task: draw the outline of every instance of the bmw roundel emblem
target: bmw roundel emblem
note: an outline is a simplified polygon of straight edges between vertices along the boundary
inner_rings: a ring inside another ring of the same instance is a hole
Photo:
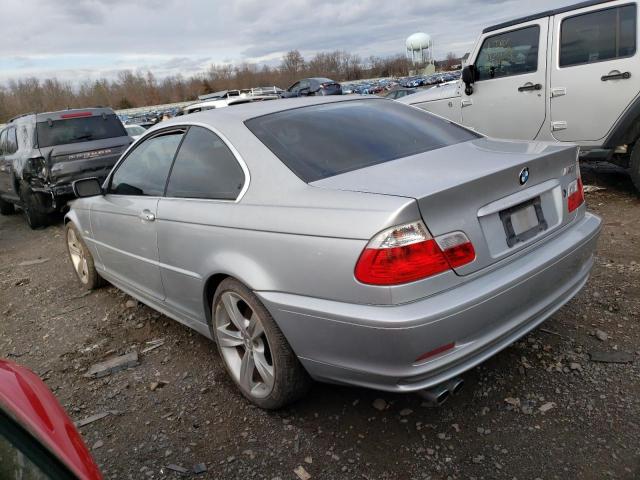
[[[519,181],[520,185],[523,185],[528,181],[529,177],[529,171],[528,167],[526,167],[522,169],[519,175]]]

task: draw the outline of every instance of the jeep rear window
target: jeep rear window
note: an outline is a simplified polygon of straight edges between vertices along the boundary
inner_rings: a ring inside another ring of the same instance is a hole
[[[99,115],[88,117],[66,119],[49,121],[42,121],[37,123],[37,143],[40,148],[52,146],[99,140],[116,137],[127,136],[126,130],[115,114],[105,115],[106,116]]]
[[[418,109],[406,106],[390,100],[375,100],[371,99],[340,102],[316,105],[292,109],[247,120],[245,124],[280,160],[300,178],[308,183],[351,171],[445,147],[454,144],[478,138],[478,135],[457,125]]]

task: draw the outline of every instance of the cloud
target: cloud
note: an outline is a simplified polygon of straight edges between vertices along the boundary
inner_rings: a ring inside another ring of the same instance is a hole
[[[461,55],[470,49],[483,27],[511,18],[558,6],[557,0],[545,0],[524,4],[519,0],[423,0],[395,0],[391,2],[376,0],[280,0],[276,2],[256,0],[57,0],[3,0],[3,13],[0,17],[0,30],[4,33],[0,46],[0,80],[31,75],[63,75],[76,78],[89,72],[90,76],[125,68],[150,69],[158,76],[178,74],[188,75],[205,70],[210,63],[275,62],[288,50],[298,49],[306,56],[322,51],[340,49],[366,56],[383,56],[403,53],[404,39],[413,32],[425,31],[434,38],[436,58],[442,58],[449,50]]]

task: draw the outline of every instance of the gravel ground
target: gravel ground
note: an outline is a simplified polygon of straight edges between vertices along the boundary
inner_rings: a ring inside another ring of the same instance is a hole
[[[40,231],[29,231],[20,215],[0,218],[0,355],[30,367],[44,379],[76,421],[104,412],[106,416],[80,428],[106,479],[195,477],[200,478],[283,479],[305,478],[300,466],[314,479],[442,479],[449,478],[586,479],[640,478],[640,203],[627,178],[613,172],[600,172],[596,179],[587,170],[585,182],[606,188],[586,195],[589,208],[602,216],[605,224],[592,277],[581,293],[537,330],[467,374],[465,390],[440,408],[429,408],[415,395],[395,395],[366,390],[316,384],[306,399],[280,412],[265,412],[251,406],[236,392],[213,345],[202,336],[138,303],[110,286],[85,295],[75,280],[66,254],[61,223]],[[97,380],[82,376],[97,361],[135,350],[139,351],[140,365]],[[594,363],[590,353],[617,352],[630,354],[631,364]],[[165,341],[160,347],[141,354],[153,339]]]

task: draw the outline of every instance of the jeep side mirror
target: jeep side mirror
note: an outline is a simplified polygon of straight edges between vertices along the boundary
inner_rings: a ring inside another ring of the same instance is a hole
[[[95,196],[102,195],[103,193],[102,186],[98,179],[94,177],[73,181],[72,188],[75,195],[79,198]]]
[[[475,81],[476,77],[475,65],[468,65],[463,68],[462,73],[462,80],[465,85],[465,94],[470,96],[473,92],[473,88],[472,85]]]

